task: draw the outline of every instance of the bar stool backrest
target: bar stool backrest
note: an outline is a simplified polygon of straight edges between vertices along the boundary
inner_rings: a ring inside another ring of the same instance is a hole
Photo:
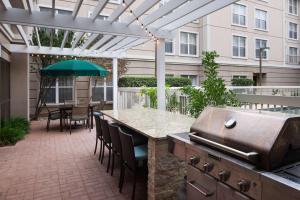
[[[121,140],[122,152],[122,158],[125,164],[132,170],[136,170],[136,163],[134,149],[134,145],[132,135],[128,134],[124,132],[119,128],[120,140]]]
[[[111,137],[112,147],[114,151],[119,153],[121,156],[122,150],[120,138],[119,131],[119,127],[113,124],[109,124],[109,132]]]
[[[96,130],[97,139],[98,138],[103,135],[102,134],[102,133],[100,121],[100,116],[99,115],[95,115]]]
[[[100,117],[100,123],[103,136],[103,139],[105,143],[111,143],[111,139],[108,126],[108,121],[104,119],[101,119]]]

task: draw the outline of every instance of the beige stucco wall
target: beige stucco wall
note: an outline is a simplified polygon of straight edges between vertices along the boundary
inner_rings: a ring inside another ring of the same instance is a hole
[[[14,53],[12,54],[11,55],[11,69],[10,73],[11,85],[11,116],[16,117],[23,117],[29,119],[29,54]]]

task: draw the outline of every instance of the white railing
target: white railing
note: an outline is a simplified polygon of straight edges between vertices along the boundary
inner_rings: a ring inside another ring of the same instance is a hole
[[[296,114],[300,113],[300,87],[294,86],[282,86],[274,87],[265,86],[261,87],[227,87],[238,95],[237,97],[241,103],[241,107],[247,109],[251,109],[268,110],[272,111],[292,113]],[[136,107],[150,107],[150,97],[141,94],[142,88],[118,88],[118,109],[128,109]],[[169,88],[167,93],[172,94],[176,93],[175,101],[176,103],[174,105],[174,99],[167,98],[167,109],[170,111],[179,113],[183,114],[187,114],[187,108],[188,100],[186,96],[180,92],[180,88]]]

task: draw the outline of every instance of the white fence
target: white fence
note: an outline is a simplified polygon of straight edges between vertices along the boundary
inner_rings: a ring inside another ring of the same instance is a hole
[[[241,107],[248,109],[258,109],[289,113],[300,114],[300,87],[295,86],[289,87],[284,86],[272,87],[263,86],[261,87],[227,87],[231,90],[237,94],[237,97],[241,103]],[[142,94],[142,88],[118,88],[118,109],[128,109],[136,107],[150,107],[150,97]],[[188,100],[186,96],[180,92],[180,88],[169,88],[168,90],[169,98],[167,98],[167,110],[183,114],[187,114],[187,104]],[[175,93],[175,96],[170,96]],[[173,100],[176,98],[176,101]]]

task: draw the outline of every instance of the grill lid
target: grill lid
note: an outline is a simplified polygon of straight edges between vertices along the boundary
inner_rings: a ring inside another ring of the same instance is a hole
[[[296,160],[300,161],[300,117],[298,116],[272,112],[243,110],[234,108],[225,108],[207,107],[196,120],[191,128],[190,140],[207,145],[233,155],[237,157],[248,161],[266,170],[271,170]]]

